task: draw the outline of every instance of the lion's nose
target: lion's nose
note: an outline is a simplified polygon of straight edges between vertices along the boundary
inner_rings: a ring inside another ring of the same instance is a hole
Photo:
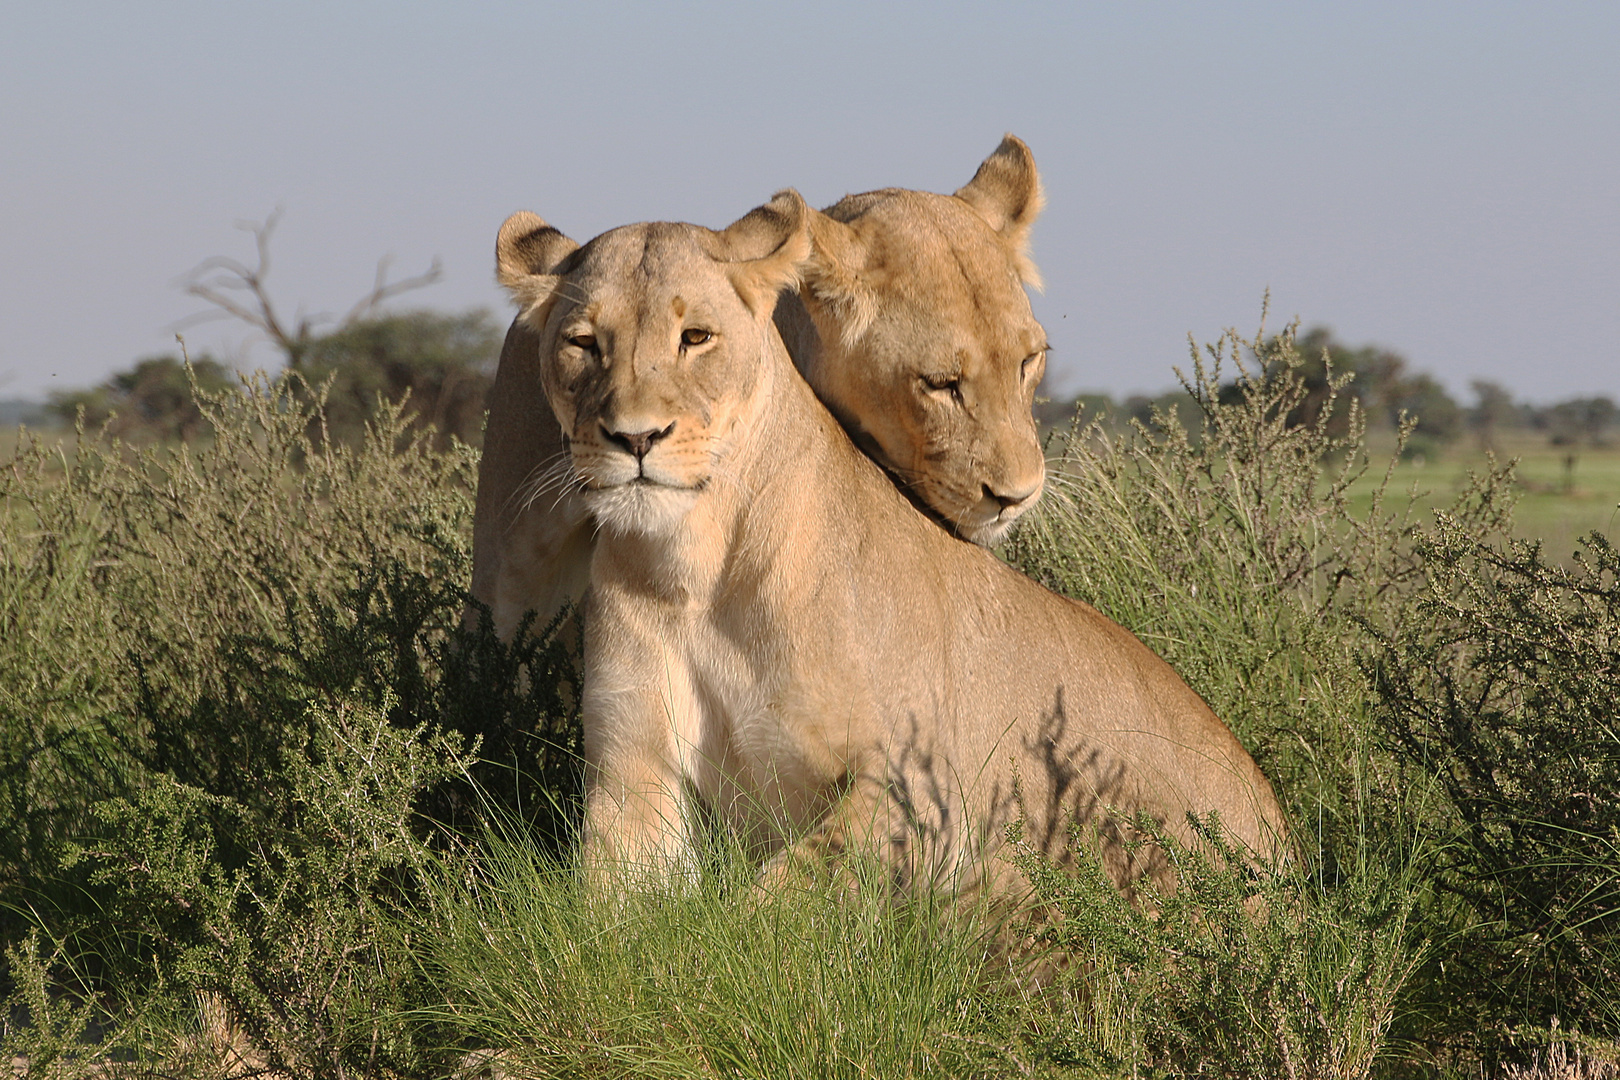
[[[995,490],[988,484],[982,484],[983,493],[985,497],[998,504],[1003,511],[1015,508],[1030,499],[1039,489],[1039,484],[1020,491],[1003,492]]]
[[[675,421],[660,429],[651,429],[638,432],[622,432],[603,427],[604,432],[610,441],[626,449],[639,461],[649,452],[654,443],[670,435],[675,427]]]

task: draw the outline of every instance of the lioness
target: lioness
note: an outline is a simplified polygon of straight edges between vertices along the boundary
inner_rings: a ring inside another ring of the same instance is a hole
[[[812,385],[856,438],[945,525],[974,542],[994,544],[1042,492],[1044,460],[1032,415],[1033,396],[1045,369],[1046,334],[1033,316],[1023,285],[1039,281],[1026,252],[1029,229],[1041,205],[1040,183],[1029,147],[1009,134],[954,196],[891,188],[847,197],[824,213],[810,213],[813,250],[803,269],[803,289],[783,296],[776,313],[792,353]],[[540,389],[538,340],[519,319],[507,334],[492,396],[481,465],[474,534],[473,596],[491,607],[498,633],[508,639],[526,610],[535,609],[541,626],[566,602],[579,600],[585,585],[593,529],[566,465],[566,445]]]
[[[1104,808],[1148,813],[1186,837],[1185,812],[1218,810],[1230,835],[1259,852],[1275,850],[1283,820],[1267,781],[1235,738],[1173,670],[1125,630],[1087,605],[1055,595],[928,521],[860,451],[796,372],[771,319],[777,291],[795,281],[810,252],[811,211],[789,190],[722,232],[662,222],[614,229],[579,248],[532,214],[516,214],[501,228],[499,273],[539,340],[539,377],[569,446],[566,467],[599,531],[589,575],[592,608],[586,629],[583,716],[589,781],[583,854],[587,868],[633,864],[664,875],[688,872],[694,855],[693,811],[715,815],[765,856],[796,840],[805,859],[852,848],[879,854],[901,879],[966,872],[970,884],[1008,871],[985,853],[1020,814],[1036,844],[1058,854],[1071,816],[1107,826]],[[1140,871],[1115,834],[1103,857],[1122,888]]]

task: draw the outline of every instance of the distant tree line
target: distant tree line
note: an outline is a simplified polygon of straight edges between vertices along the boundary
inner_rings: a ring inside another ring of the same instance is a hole
[[[481,441],[483,418],[504,332],[485,309],[452,315],[423,309],[394,314],[382,311],[384,301],[436,282],[441,275],[437,259],[422,275],[390,282],[388,258],[379,261],[374,286],[339,318],[300,315],[291,321],[281,313],[267,286],[271,263],[270,243],[280,211],[261,222],[240,225],[254,236],[257,257],[252,266],[226,255],[207,258],[185,276],[185,291],[211,305],[186,323],[226,317],[250,325],[280,351],[285,368],[301,377],[307,395],[324,395],[324,406],[312,421],[312,435],[350,444],[359,444],[378,402],[403,403],[410,431],[432,431],[440,446],[453,437],[475,445]],[[47,410],[65,423],[77,421],[135,443],[192,439],[207,423],[194,402],[193,388],[212,394],[237,385],[237,375],[207,354],[193,358],[189,374],[182,358],[170,354],[145,358],[92,389],[53,393]]]
[[[82,420],[88,430],[104,430],[127,441],[140,443],[176,440],[189,441],[203,431],[205,421],[195,402],[192,381],[200,391],[216,392],[236,385],[236,377],[230,369],[206,354],[195,359],[189,376],[181,360],[170,354],[139,359],[131,369],[117,373],[92,388],[52,392],[47,411],[68,425]]]
[[[469,444],[480,445],[484,415],[505,331],[488,310],[478,309],[459,314],[447,314],[424,310],[360,319],[308,343],[298,368],[312,386],[327,386],[325,421],[333,438],[356,442],[379,399],[398,402],[408,395],[407,410],[413,430],[434,429],[441,444],[453,436]]]
[[[357,445],[379,400],[404,401],[412,430],[433,430],[440,444],[452,437],[477,445],[504,332],[487,310],[450,314],[421,310],[360,318],[326,335],[312,335],[300,343],[298,363],[287,365],[303,377],[311,394],[326,393],[322,421],[327,438]],[[238,386],[238,374],[208,354],[192,358],[189,376],[181,357],[170,354],[145,358],[92,388],[52,393],[46,412],[70,425],[82,414],[87,428],[106,431],[130,442],[188,441],[204,433],[205,419],[194,403],[192,383],[208,394]]]
[[[1315,422],[1329,402],[1328,365],[1336,376],[1353,376],[1334,399],[1328,427],[1341,434],[1347,424],[1352,401],[1356,402],[1371,429],[1397,428],[1403,413],[1417,420],[1407,452],[1424,453],[1471,433],[1485,449],[1499,449],[1498,440],[1507,432],[1535,432],[1572,456],[1583,448],[1598,448],[1620,441],[1620,407],[1608,396],[1584,396],[1545,406],[1516,401],[1508,390],[1495,382],[1477,379],[1470,384],[1475,401],[1469,407],[1458,403],[1429,373],[1412,370],[1406,358],[1395,352],[1374,346],[1350,347],[1334,338],[1330,330],[1318,326],[1299,336],[1297,345],[1308,394],[1289,416],[1294,424]],[[1121,427],[1133,420],[1152,425],[1155,408],[1195,429],[1197,408],[1186,393],[1179,389],[1155,396],[1135,394],[1118,401],[1106,394],[1081,394],[1068,399],[1047,401],[1038,406],[1038,419],[1047,426],[1067,425],[1079,413],[1084,419],[1101,418],[1105,423]]]
[[[45,409],[39,402],[27,399],[11,398],[0,400],[0,428],[10,428],[19,425],[37,427],[47,419]]]
[[[502,328],[487,311],[385,313],[383,302],[439,281],[439,260],[417,277],[389,282],[389,258],[377,262],[376,282],[340,319],[324,316],[284,317],[267,286],[271,267],[271,238],[280,210],[260,223],[243,223],[259,255],[251,265],[229,256],[210,256],[186,274],[185,290],[210,305],[186,323],[230,318],[254,328],[282,353],[282,364],[301,378],[301,393],[323,399],[311,422],[311,436],[358,445],[379,402],[402,403],[410,431],[431,431],[439,446],[453,438],[477,445],[483,438],[484,410],[501,352]],[[237,375],[210,355],[192,359],[190,373],[180,355],[149,356],[91,389],[52,394],[48,411],[69,424],[79,420],[134,443],[194,439],[208,423],[194,401],[193,387],[209,394],[237,385]]]
[[[282,344],[287,366],[300,373],[312,389],[327,392],[324,420],[329,438],[356,443],[378,400],[404,401],[413,429],[432,429],[441,443],[452,436],[477,446],[504,331],[486,309],[453,314],[419,310],[393,314],[364,313],[321,335],[305,327]],[[1341,434],[1354,400],[1372,429],[1394,430],[1403,413],[1416,419],[1408,454],[1431,452],[1468,434],[1485,449],[1498,450],[1504,434],[1534,432],[1565,451],[1569,470],[1580,450],[1620,443],[1620,407],[1608,396],[1583,396],[1543,406],[1515,400],[1509,390],[1489,380],[1472,381],[1473,404],[1462,406],[1429,373],[1413,370],[1401,354],[1374,346],[1348,347],[1322,327],[1303,333],[1297,344],[1308,394],[1289,416],[1292,423],[1314,423],[1329,403],[1328,374],[1353,376],[1332,402],[1329,428]],[[82,412],[87,425],[135,442],[189,440],[200,434],[204,419],[193,402],[190,378],[206,393],[237,385],[236,373],[210,355],[195,357],[189,378],[179,356],[148,357],[92,388],[53,393],[46,410],[69,424]],[[1047,427],[1067,426],[1077,415],[1121,428],[1132,420],[1152,425],[1155,407],[1195,431],[1197,407],[1180,389],[1155,396],[1136,394],[1117,400],[1107,394],[1086,394],[1038,403],[1037,418]]]

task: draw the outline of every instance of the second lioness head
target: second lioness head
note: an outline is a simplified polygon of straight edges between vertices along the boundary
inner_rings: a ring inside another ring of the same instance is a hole
[[[992,545],[1038,500],[1044,485],[1044,456],[1031,408],[1046,367],[1047,338],[1032,312],[1025,288],[1040,282],[1027,251],[1029,232],[1043,200],[1038,175],[1028,146],[1009,134],[967,184],[950,196],[897,188],[852,195],[812,219],[813,248],[800,294],[819,334],[819,346],[798,359],[811,386],[861,445],[954,532],[976,543]]]

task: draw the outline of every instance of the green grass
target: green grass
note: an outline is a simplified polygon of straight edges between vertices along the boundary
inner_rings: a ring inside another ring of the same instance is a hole
[[[460,1036],[462,1045],[496,1053],[517,1075],[599,1077],[885,1077],[1001,1075],[1028,1067],[1006,1023],[1016,984],[984,913],[930,895],[896,902],[878,878],[860,889],[815,883],[766,893],[752,887],[752,866],[736,851],[725,852],[702,883],[670,891],[585,891],[571,872],[540,853],[522,834],[492,832],[466,861],[452,860],[431,885],[419,935],[421,960],[447,999],[425,1013]]]

